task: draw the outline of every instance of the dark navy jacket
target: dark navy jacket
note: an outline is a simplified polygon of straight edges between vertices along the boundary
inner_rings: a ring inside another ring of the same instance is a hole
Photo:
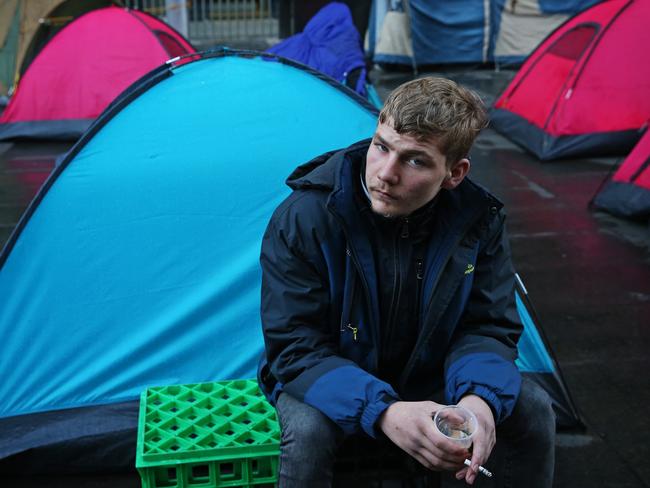
[[[522,330],[514,299],[514,275],[500,202],[467,178],[454,190],[441,190],[431,223],[433,227],[425,261],[417,342],[395,389],[377,377],[380,341],[377,273],[368,234],[363,231],[363,217],[355,203],[353,178],[358,178],[370,141],[362,141],[344,150],[325,154],[296,169],[287,181],[293,192],[275,211],[265,232],[260,259],[263,271],[261,312],[266,352],[259,369],[259,383],[273,401],[282,390],[322,411],[349,435],[361,429],[375,437],[375,422],[389,405],[398,400],[423,400],[444,387],[447,403],[456,403],[467,393],[476,393],[489,403],[499,424],[511,413],[519,393],[521,378],[515,364],[517,342]]]

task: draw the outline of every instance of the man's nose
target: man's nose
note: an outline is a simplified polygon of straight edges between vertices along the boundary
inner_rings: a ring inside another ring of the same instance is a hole
[[[386,183],[391,184],[395,184],[399,182],[399,162],[397,157],[391,155],[386,158],[377,175],[380,180]]]

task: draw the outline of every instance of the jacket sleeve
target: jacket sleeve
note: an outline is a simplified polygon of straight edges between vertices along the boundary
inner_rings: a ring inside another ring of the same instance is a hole
[[[498,425],[511,414],[519,394],[521,382],[521,376],[514,362],[517,356],[517,342],[523,330],[516,307],[514,291],[515,279],[509,244],[504,225],[504,214],[497,213],[488,227],[488,236],[478,251],[471,290],[463,316],[451,344],[445,363],[446,398],[449,403],[457,403],[464,395],[472,393],[482,397],[491,407],[495,416],[495,421]]]
[[[348,434],[355,433],[361,428],[374,438],[376,422],[383,411],[397,399],[397,395],[389,385],[363,370],[352,361],[340,356],[338,346],[340,325],[331,309],[333,305],[330,289],[330,271],[313,228],[301,229],[300,217],[289,212],[279,216],[274,216],[264,235],[261,253],[262,281],[261,314],[268,368],[283,390],[300,400],[320,410]]]

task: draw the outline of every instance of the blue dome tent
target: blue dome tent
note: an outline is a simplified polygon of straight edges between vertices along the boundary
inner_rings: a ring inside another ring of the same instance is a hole
[[[522,375],[527,376],[539,384],[549,393],[556,416],[556,425],[561,428],[584,428],[584,424],[567,387],[558,364],[542,328],[540,320],[530,298],[527,290],[520,276],[517,273],[515,296],[518,313],[524,327],[524,331],[518,343],[518,356],[516,364]]]
[[[372,135],[378,113],[366,100],[333,80],[295,62],[261,53],[222,51],[173,60],[148,74],[129,88],[100,117],[58,165],[22,218],[0,256],[0,372],[0,465],[25,462],[31,470],[49,470],[73,464],[78,469],[117,469],[134,465],[138,394],[148,386],[253,377],[263,345],[259,320],[259,249],[262,235],[272,211],[289,192],[283,180],[298,163]],[[532,358],[532,371],[540,363]]]
[[[459,0],[451,2],[437,2],[426,0],[373,0],[369,22],[366,49],[367,54],[377,63],[411,66],[415,69],[419,66],[464,63],[521,63],[546,36],[569,17],[599,1],[599,0]]]
[[[0,458],[46,443],[60,443],[86,435],[100,436],[124,429],[132,419],[101,406],[133,401],[146,386],[253,376],[263,346],[259,323],[259,282],[258,259],[261,237],[272,211],[290,191],[283,181],[297,163],[372,135],[376,122],[376,110],[364,99],[334,81],[289,61],[271,62],[279,58],[231,55],[226,52],[164,65],[136,83],[100,117],[56,169],[26,213],[0,257],[0,372],[0,418],[7,422],[0,429]],[[102,422],[78,425],[72,420],[63,427],[47,423],[47,412],[65,410],[72,416],[103,407]],[[23,432],[20,416],[28,414],[30,425],[41,427],[32,429],[28,440],[4,437]]]

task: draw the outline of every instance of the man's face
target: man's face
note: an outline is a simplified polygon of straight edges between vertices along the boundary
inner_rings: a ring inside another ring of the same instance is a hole
[[[396,217],[407,216],[433,199],[442,187],[448,188],[456,186],[460,181],[450,185],[449,179],[452,178],[452,170],[448,170],[445,163],[446,159],[439,150],[434,140],[419,141],[410,135],[398,134],[393,128],[389,121],[378,125],[367,154],[365,180],[369,194],[373,211],[387,217]],[[466,171],[460,177],[461,181]]]

